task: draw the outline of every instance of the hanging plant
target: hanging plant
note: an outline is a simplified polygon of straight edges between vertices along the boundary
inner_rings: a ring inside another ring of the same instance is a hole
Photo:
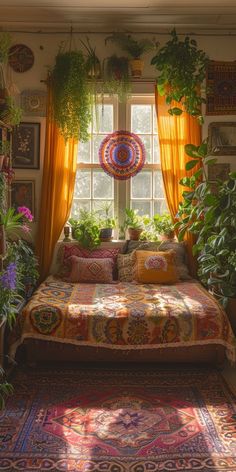
[[[166,103],[170,106],[169,113],[172,115],[180,115],[184,111],[198,118],[199,122],[203,124],[203,117],[201,113],[201,106],[206,100],[201,96],[201,92],[200,88],[205,78],[205,74],[208,58],[204,51],[197,48],[197,44],[195,40],[186,36],[184,40],[180,41],[174,28],[171,33],[172,39],[165,44],[151,60],[151,64],[156,67],[160,74],[157,80],[158,93],[163,96],[166,95]],[[171,107],[172,101],[176,101],[183,106],[183,110],[178,107]]]
[[[110,95],[117,94],[119,102],[125,102],[130,94],[131,92],[131,85],[129,75],[129,61],[127,57],[119,57],[114,54],[105,60],[104,81],[104,92]]]
[[[83,142],[87,141],[89,137],[88,129],[92,118],[91,109],[91,95],[89,89],[87,78],[87,72],[85,60],[81,51],[70,51],[68,52],[59,52],[56,58],[56,63],[53,69],[52,74],[53,106],[54,114],[54,118],[58,125],[61,132],[65,139],[72,138],[77,138]]]

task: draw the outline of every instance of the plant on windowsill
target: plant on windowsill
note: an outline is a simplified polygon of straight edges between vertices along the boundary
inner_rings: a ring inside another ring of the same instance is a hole
[[[145,38],[138,40],[134,39],[131,34],[129,34],[122,32],[115,32],[110,36],[105,39],[105,43],[110,41],[118,45],[123,51],[127,52],[132,59],[129,60],[131,71],[132,77],[136,78],[140,78],[142,75],[144,64],[142,57],[144,54],[157,48],[158,43],[153,40],[147,39],[149,38]]]
[[[116,226],[116,219],[114,218],[110,215],[111,209],[111,203],[107,203],[102,206],[100,210],[98,210],[99,219],[100,233],[100,237],[101,241],[108,241],[112,240],[112,234],[113,230]]]
[[[51,73],[52,91],[52,98],[54,114],[54,118],[61,132],[65,139],[74,138],[85,143],[89,138],[89,127],[92,118],[91,109],[92,99],[87,78],[87,72],[86,61],[81,51],[73,51],[63,52],[60,50],[56,57],[56,62]]]
[[[127,99],[131,92],[131,85],[129,75],[129,62],[127,57],[119,57],[114,54],[113,55],[105,59],[103,68],[104,70],[103,74],[104,76],[104,93],[111,95],[117,94],[119,102],[124,103]]]
[[[123,225],[124,229],[128,231],[129,239],[134,240],[139,240],[141,234],[144,228],[143,222],[143,218],[139,215],[138,214],[138,210],[131,209],[125,208],[125,218],[124,223]]]
[[[77,240],[81,245],[81,246],[89,249],[93,249],[97,247],[101,244],[100,235],[100,227],[97,214],[96,212],[92,212],[82,209],[80,211],[78,220],[70,217],[69,222],[72,228],[72,234],[73,238]]]
[[[190,189],[183,192],[183,201],[180,205],[178,214],[179,222],[175,224],[175,228],[179,231],[178,237],[181,241],[188,230],[196,236],[196,242],[193,248],[193,254],[197,256],[199,267],[198,274],[201,281],[226,308],[234,303],[236,296],[236,238],[235,234],[236,220],[236,172],[229,173],[227,181],[215,180],[210,180],[206,172],[207,167],[216,163],[218,159],[213,159],[208,153],[208,148],[206,140],[199,146],[189,144],[185,146],[185,151],[191,159],[186,165],[186,170],[193,169],[202,160],[203,167],[197,170],[192,177],[186,177],[180,180],[181,185],[188,187]]]
[[[159,236],[159,239],[168,240],[169,240],[173,239],[175,234],[174,231],[174,225],[172,221],[171,217],[169,213],[163,213],[162,215],[158,214],[155,214],[152,220],[153,231]]]
[[[206,101],[201,95],[201,88],[202,84],[205,79],[205,75],[208,58],[204,51],[197,48],[197,41],[186,36],[183,41],[180,41],[174,28],[171,32],[171,38],[158,52],[151,60],[151,64],[155,66],[159,73],[157,80],[157,86],[159,94],[166,97],[166,102],[170,107],[168,111],[172,115],[182,115],[182,109],[171,105],[174,100],[183,106],[183,111],[197,118],[200,124],[204,123],[201,111],[201,105]]]

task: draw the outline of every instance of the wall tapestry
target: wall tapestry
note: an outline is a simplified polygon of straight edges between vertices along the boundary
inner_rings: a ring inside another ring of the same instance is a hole
[[[25,115],[32,116],[46,116],[46,100],[47,96],[46,92],[42,91],[32,90],[25,90],[21,92],[21,108],[22,108]]]
[[[127,131],[117,131],[108,135],[102,142],[99,149],[99,158],[101,166],[107,174],[119,180],[126,180],[140,172],[144,165],[146,156],[145,149],[142,141],[138,135]]]
[[[236,114],[236,62],[230,62],[210,61],[208,65],[207,71],[206,82],[207,93],[206,102],[206,115],[219,115]]]

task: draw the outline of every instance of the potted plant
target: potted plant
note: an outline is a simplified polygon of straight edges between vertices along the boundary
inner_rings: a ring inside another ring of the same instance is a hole
[[[139,240],[141,234],[143,230],[143,221],[142,217],[138,214],[138,210],[130,209],[126,208],[125,211],[124,229],[127,229],[129,237],[129,239],[134,240]]]
[[[110,41],[114,43],[118,44],[123,51],[127,52],[132,59],[129,61],[131,70],[132,77],[136,78],[140,78],[142,75],[144,64],[142,57],[144,54],[156,48],[158,44],[153,40],[147,39],[149,38],[144,38],[139,40],[133,39],[132,35],[122,32],[116,32],[109,36],[105,40],[105,42]]]
[[[112,240],[112,232],[116,225],[116,220],[111,215],[111,203],[106,203],[101,209],[98,213],[100,213],[99,215],[100,233],[100,237],[101,241],[108,241]]]
[[[151,64],[155,66],[159,73],[157,81],[158,94],[166,96],[166,102],[170,107],[168,111],[172,115],[178,115],[182,114],[183,110],[189,114],[197,117],[200,123],[203,123],[203,117],[201,111],[201,104],[205,103],[205,99],[201,96],[201,88],[202,84],[205,79],[205,74],[208,58],[204,51],[197,48],[197,44],[195,40],[186,36],[183,41],[180,41],[176,33],[175,28],[171,32],[171,38],[157,53],[151,60]],[[184,108],[172,106],[173,101],[180,103]]]
[[[38,266],[38,262],[37,258],[34,253],[32,245],[28,242],[22,239],[17,240],[19,241],[8,242],[8,261],[16,261],[17,267],[18,279],[20,283],[20,288],[19,292],[26,300],[32,295],[33,291],[36,286],[39,277]]]
[[[126,102],[127,98],[131,91],[131,87],[129,75],[129,62],[127,57],[118,57],[115,53],[113,55],[105,59],[104,64],[104,93],[108,93],[110,95],[117,94],[119,102]]]
[[[152,224],[154,232],[158,234],[160,240],[161,239],[166,240],[170,240],[174,238],[174,225],[172,221],[171,217],[169,213],[165,213],[161,215],[159,214],[154,215],[153,219],[152,220]]]
[[[101,77],[101,64],[99,59],[97,55],[96,54],[96,47],[93,48],[90,43],[90,41],[88,37],[86,37],[86,42],[80,39],[81,44],[82,44],[86,51],[87,55],[86,60],[86,64],[87,74],[90,79],[100,79]]]
[[[5,406],[5,401],[6,397],[13,393],[13,389],[12,385],[8,383],[4,376],[4,372],[2,368],[0,366],[0,412]],[[1,330],[1,325],[0,328]]]
[[[22,118],[22,109],[16,105],[15,101],[13,97],[8,96],[6,99],[6,106],[4,110],[1,115],[1,119],[5,122],[4,123],[10,126],[18,126]]]
[[[69,222],[72,228],[72,235],[81,245],[81,246],[89,249],[93,249],[101,244],[100,235],[100,228],[97,215],[95,212],[90,212],[86,210],[81,209],[79,214],[79,218],[80,219],[76,220],[70,217]]]
[[[197,256],[199,267],[198,274],[201,281],[225,307],[229,307],[235,304],[234,311],[236,307],[236,240],[235,236],[236,216],[236,172],[230,172],[227,181],[215,180],[209,180],[207,172],[207,166],[214,165],[217,160],[208,155],[208,149],[207,142],[203,142],[199,147],[191,144],[185,146],[185,151],[191,159],[186,165],[186,170],[193,169],[201,159],[203,166],[194,173],[192,177],[188,177],[181,179],[180,184],[186,186],[190,189],[183,192],[183,200],[178,213],[179,221],[175,226],[179,233],[178,238],[182,240],[186,231],[192,232],[196,237],[196,242],[193,248],[193,254]],[[234,321],[236,325],[235,314]]]
[[[56,62],[51,74],[52,83],[53,101],[54,118],[61,132],[65,139],[72,138],[78,139],[83,142],[87,141],[89,137],[88,129],[92,118],[91,109],[91,96],[88,83],[86,62],[81,51],[73,51],[65,52],[59,51],[56,57]]]

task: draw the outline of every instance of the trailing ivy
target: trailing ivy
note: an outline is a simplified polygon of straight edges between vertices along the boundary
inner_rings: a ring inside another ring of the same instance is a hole
[[[201,104],[205,103],[205,99],[201,96],[201,92],[200,88],[205,78],[205,74],[208,58],[204,51],[197,48],[197,41],[186,36],[184,40],[180,41],[174,28],[171,33],[171,40],[164,45],[152,59],[151,64],[156,67],[160,74],[157,80],[157,86],[159,94],[166,97],[166,103],[171,106],[168,111],[172,115],[180,115],[184,111],[193,116],[197,117],[200,123],[203,123],[203,117],[201,113]],[[174,100],[183,106],[183,109],[171,105]]]
[[[88,84],[86,62],[81,51],[71,51],[69,52],[59,52],[56,58],[56,63],[52,72],[52,84],[53,102],[54,118],[61,132],[65,139],[72,138],[77,138],[83,142],[87,141],[89,137],[88,129],[92,118],[91,107],[91,97]]]

